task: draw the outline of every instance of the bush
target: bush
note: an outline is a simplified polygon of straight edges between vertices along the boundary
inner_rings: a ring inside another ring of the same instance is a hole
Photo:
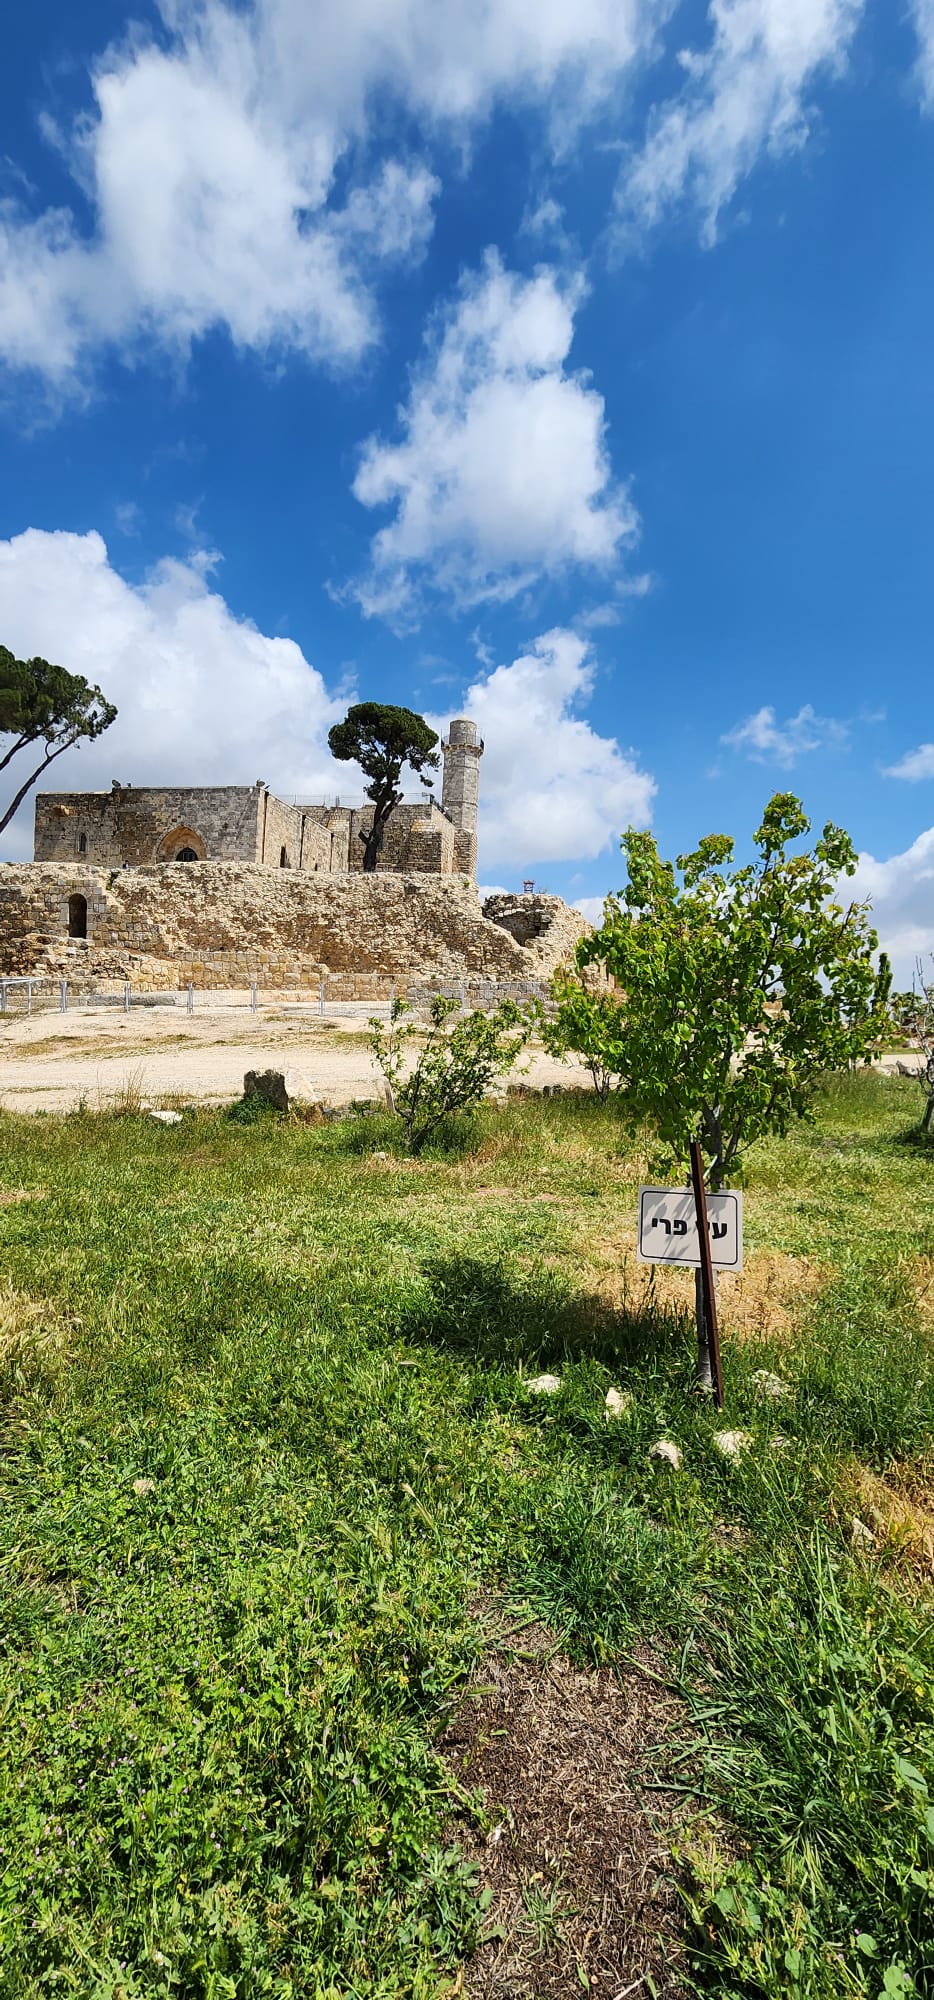
[[[427,1030],[416,1021],[402,1018],[411,1011],[401,1000],[393,1003],[388,1032],[378,1019],[371,1020],[371,1049],[386,1084],[392,1113],[401,1120],[409,1149],[417,1155],[434,1132],[454,1115],[478,1107],[491,1081],[511,1070],[531,1032],[532,1020],[514,1001],[504,1001],[488,1014],[476,1010],[459,1019],[459,1002],[437,994],[432,1002]],[[409,1069],[412,1052],[416,1059]]]

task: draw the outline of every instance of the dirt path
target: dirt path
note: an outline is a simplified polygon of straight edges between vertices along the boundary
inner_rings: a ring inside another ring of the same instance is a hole
[[[337,1104],[376,1095],[376,1080],[367,1044],[365,1008],[361,1018],[320,1019],[314,1010],[284,1006],[257,1013],[204,1003],[190,1017],[183,1007],[133,1009],[128,1017],[119,1009],[74,1009],[69,1012],[11,1016],[0,1022],[0,1107],[25,1111],[73,1109],[80,1101],[101,1109],[129,1096],[157,1105],[180,1100],[226,1103],[241,1095],[246,1069],[297,1068],[313,1080],[321,1096]],[[555,1081],[569,1086],[590,1080],[578,1065],[564,1065],[536,1050],[523,1080],[538,1087]]]

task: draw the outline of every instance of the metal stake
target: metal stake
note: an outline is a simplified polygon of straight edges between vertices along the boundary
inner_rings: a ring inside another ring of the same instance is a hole
[[[707,1343],[712,1367],[715,1403],[718,1408],[723,1408],[724,1393],[713,1264],[708,1225],[703,1161],[700,1143],[692,1140],[690,1150],[692,1184],[694,1193],[699,1250],[701,1283]]]

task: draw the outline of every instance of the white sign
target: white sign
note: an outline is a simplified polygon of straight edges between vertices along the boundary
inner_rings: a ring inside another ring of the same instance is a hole
[[[638,1260],[649,1263],[666,1262],[695,1267],[701,1265],[693,1192],[691,1188],[671,1189],[643,1186],[640,1190],[638,1244]],[[742,1195],[739,1191],[707,1195],[706,1202],[714,1270],[742,1271],[743,1266]]]

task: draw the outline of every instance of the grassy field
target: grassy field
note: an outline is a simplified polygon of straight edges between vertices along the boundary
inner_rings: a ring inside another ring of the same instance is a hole
[[[396,1999],[454,1994],[489,1916],[456,1826],[483,1838],[486,1820],[435,1747],[483,1653],[482,1600],[518,1628],[534,1613],[578,1665],[621,1671],[645,1643],[675,1699],[669,1737],[629,1771],[650,1813],[657,1786],[679,1784],[688,1810],[674,1840],[688,1953],[665,1991],[781,1997],[934,1994],[934,1151],[913,1136],[921,1101],[913,1083],[869,1075],[829,1082],[814,1125],[754,1150],[747,1171],[747,1277],[723,1289],[727,1405],[722,1417],[695,1397],[687,1278],[653,1279],[632,1260],[636,1188],[647,1162],[613,1107],[566,1097],[483,1111],[461,1146],[414,1163],[396,1157],[385,1120],[346,1121],[322,1128],[193,1112],[175,1129],[132,1115],[0,1119],[0,1567],[0,1996]],[[560,1912],[559,1884],[530,1885],[544,1968]],[[525,1383],[542,1368],[561,1374],[559,1396],[531,1396]],[[748,1448],[731,1460],[713,1442],[722,1428],[748,1433]],[[786,1398],[763,1398],[753,1377],[768,1368],[790,1386]],[[648,1455],[661,1436],[681,1446],[680,1471]],[[608,1387],[631,1394],[622,1418],[604,1421]]]

